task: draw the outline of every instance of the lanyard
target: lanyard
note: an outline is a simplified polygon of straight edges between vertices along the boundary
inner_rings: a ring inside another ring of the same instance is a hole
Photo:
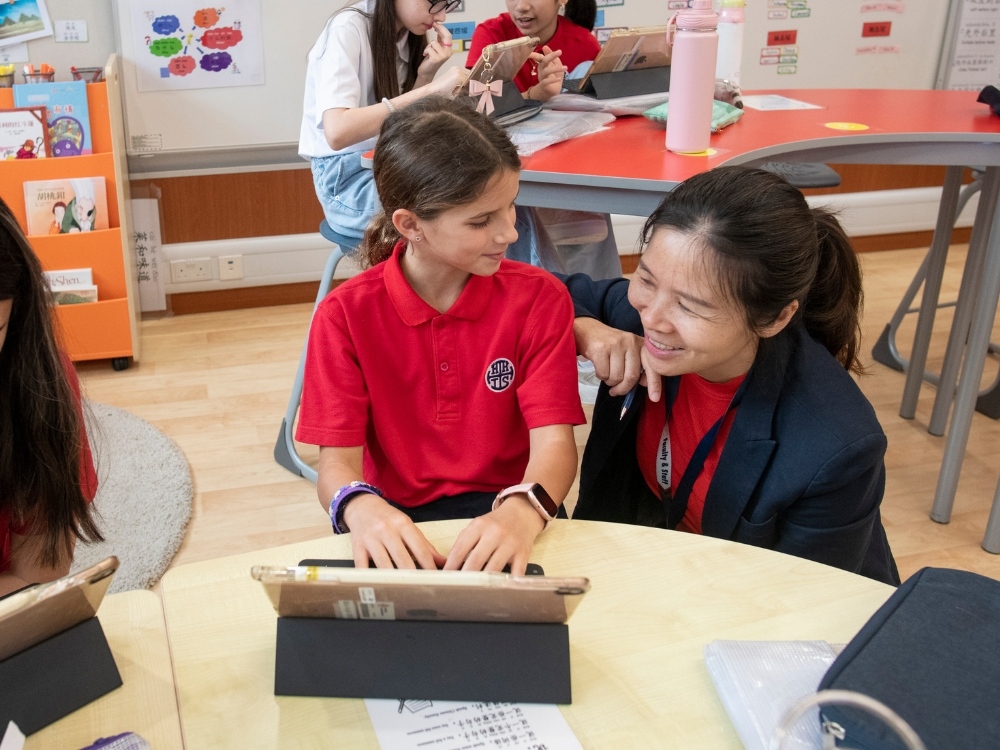
[[[731,411],[737,408],[745,392],[750,377],[746,375],[725,412],[710,428],[700,440],[675,491],[671,493],[671,457],[669,431],[669,416],[678,393],[680,381],[680,377],[670,379],[667,384],[666,394],[667,421],[664,426],[663,435],[657,457],[657,468],[658,480],[661,487],[661,497],[666,506],[667,514],[667,528],[674,529],[684,517],[693,485],[703,470],[706,459],[712,448],[723,423]]]

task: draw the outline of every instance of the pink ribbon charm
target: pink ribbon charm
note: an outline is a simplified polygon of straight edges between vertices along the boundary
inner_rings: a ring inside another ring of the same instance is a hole
[[[492,96],[502,96],[502,80],[495,80],[487,84],[473,80],[469,82],[469,91],[471,96],[481,95],[476,110],[489,116],[494,110],[494,106],[492,100]]]

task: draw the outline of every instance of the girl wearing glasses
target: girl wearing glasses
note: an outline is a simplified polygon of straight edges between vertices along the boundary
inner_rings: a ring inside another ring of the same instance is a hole
[[[333,229],[345,235],[361,238],[378,205],[371,170],[361,166],[361,155],[372,148],[380,126],[389,113],[434,93],[449,95],[464,82],[465,72],[455,67],[435,80],[435,75],[451,54],[451,36],[443,24],[446,12],[458,6],[460,0],[363,0],[334,13],[309,53],[299,149],[300,156],[311,160],[315,187],[326,218]],[[433,28],[437,39],[428,42],[426,34]]]

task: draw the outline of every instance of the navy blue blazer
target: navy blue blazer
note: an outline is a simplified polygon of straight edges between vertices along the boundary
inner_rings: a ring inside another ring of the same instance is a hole
[[[899,577],[880,517],[880,504],[884,493],[886,440],[873,409],[845,368],[796,321],[775,337],[762,341],[705,501],[701,528],[705,535],[763,547],[823,563],[898,586]],[[635,449],[640,408],[631,408],[623,421],[619,419],[623,397],[611,397],[602,383],[595,406],[590,436],[584,453],[575,518],[666,527],[666,511],[662,500],[650,490],[640,471]],[[627,280],[596,281],[580,274],[564,278],[574,300],[577,316],[592,316],[616,328],[643,335],[638,313],[627,300]],[[640,388],[635,403],[647,409],[645,388]]]

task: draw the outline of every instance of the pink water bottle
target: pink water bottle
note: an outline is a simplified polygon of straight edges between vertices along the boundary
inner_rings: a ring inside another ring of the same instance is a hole
[[[693,0],[689,9],[676,12],[668,25],[668,44],[672,25],[676,27],[672,40],[672,56],[666,141],[667,150],[679,153],[697,153],[705,151],[709,147],[718,48],[717,17],[712,8],[712,0]]]

